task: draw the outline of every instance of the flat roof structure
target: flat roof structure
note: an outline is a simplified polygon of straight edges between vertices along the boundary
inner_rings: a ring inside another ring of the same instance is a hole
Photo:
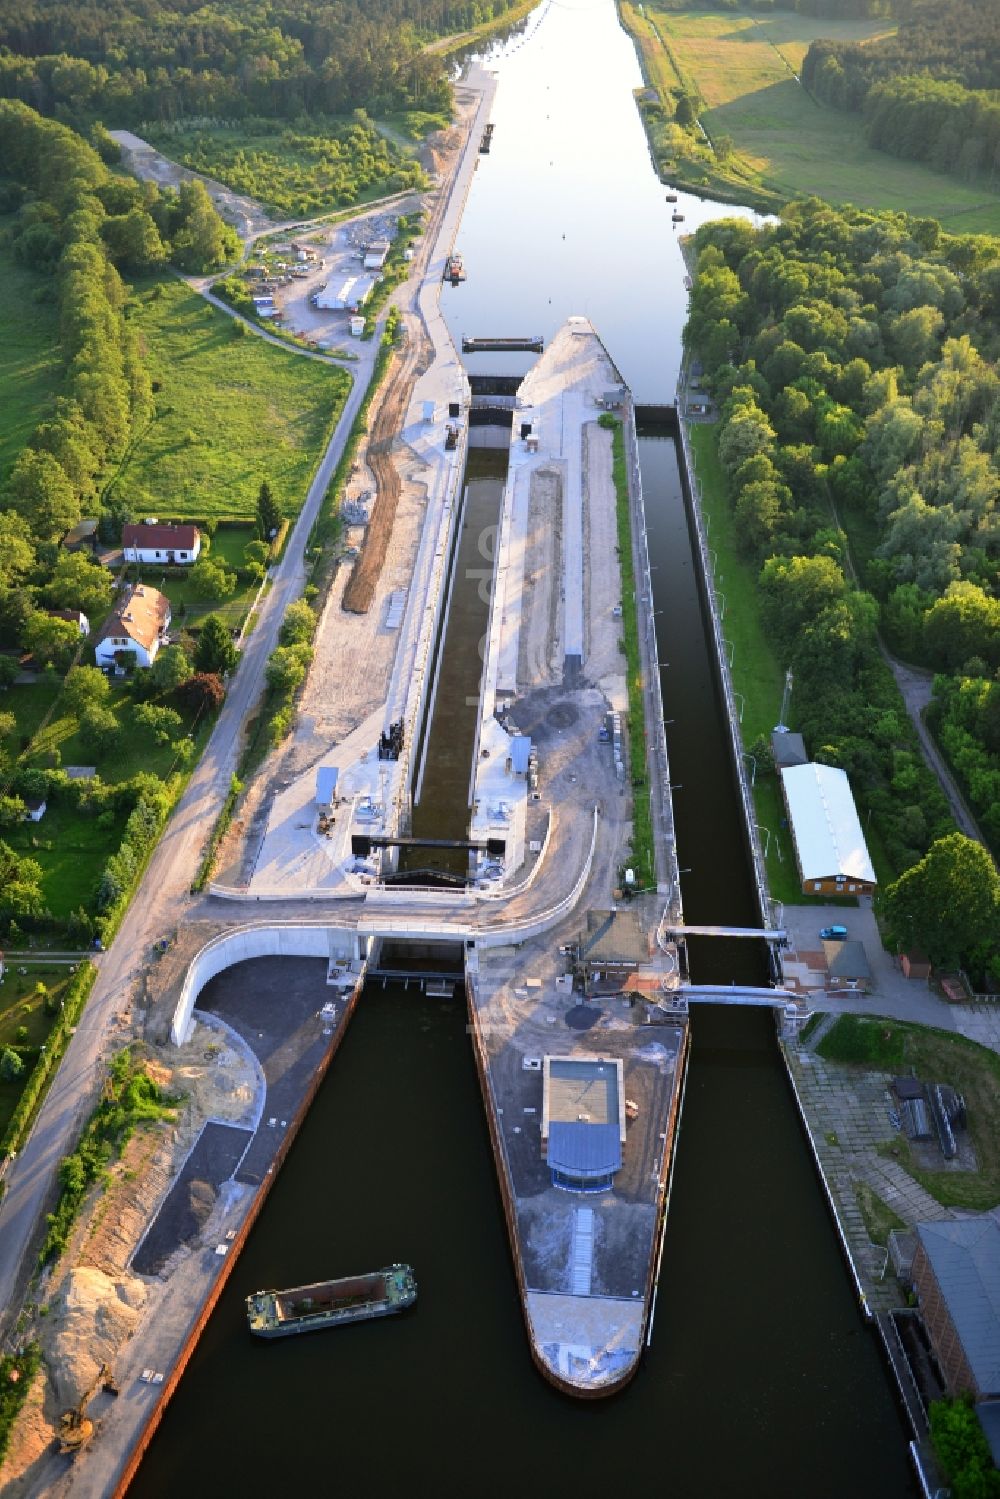
[[[524,775],[528,773],[531,748],[531,738],[522,734],[515,734],[510,740],[510,749],[511,767],[514,774]]]
[[[626,1126],[622,1059],[616,1058],[543,1057],[543,1102],[541,1136],[542,1150],[551,1171],[553,1184],[575,1190],[605,1190],[611,1186],[614,1174],[621,1168]]]
[[[874,886],[877,881],[846,773],[839,768],[813,763],[782,768],[780,772],[785,801],[793,834],[802,883],[840,880]]]
[[[369,298],[376,283],[376,277],[353,274],[328,282],[316,295],[315,306],[320,309],[349,310],[363,305]]]
[[[593,968],[606,966],[638,966],[649,959],[649,944],[646,932],[633,910],[627,908],[607,911],[592,910],[587,913],[587,930],[580,944],[580,958]]]
[[[319,805],[326,806],[331,804],[336,790],[339,772],[338,767],[326,766],[319,766],[316,772],[316,800]]]

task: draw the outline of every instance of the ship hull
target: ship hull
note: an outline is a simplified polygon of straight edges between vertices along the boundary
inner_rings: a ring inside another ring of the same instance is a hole
[[[259,1291],[246,1298],[248,1326],[254,1336],[265,1338],[287,1337],[396,1314],[413,1305],[417,1295],[416,1282],[411,1267],[404,1265],[394,1265],[366,1276],[352,1277],[279,1291]]]

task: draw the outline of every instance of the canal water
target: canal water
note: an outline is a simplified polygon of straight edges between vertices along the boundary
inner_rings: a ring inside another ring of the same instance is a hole
[[[133,1487],[140,1499],[183,1491],[262,1495],[351,1491],[530,1496],[566,1486],[668,1493],[676,1499],[823,1498],[894,1499],[913,1494],[901,1425],[873,1338],[859,1316],[782,1069],[769,1014],[716,1007],[695,1013],[693,1051],[652,1346],[632,1386],[613,1400],[584,1405],[558,1395],[532,1370],[461,1002],[429,1001],[413,988],[370,986]],[[459,238],[470,280],[443,298],[455,334],[551,334],[569,313],[590,314],[641,403],[673,398],[684,315],[683,265],[630,93],[641,82],[631,46],[618,28],[612,0],[548,0],[527,29],[500,48],[493,152],[481,162]],[[651,435],[640,442],[664,690],[685,908],[689,920],[745,923],[756,914],[672,443]],[[412,1315],[280,1344],[259,1344],[246,1335],[242,1299],[248,1290],[372,1267],[398,1257],[416,1265],[421,1297]],[[752,946],[703,943],[691,953],[695,979],[756,981],[762,965]],[[681,196],[686,228],[718,211]],[[477,356],[470,368],[500,373],[495,357]]]
[[[464,499],[453,568],[454,580],[436,662],[432,709],[413,799],[412,833],[419,838],[465,839],[468,833],[472,750],[478,718],[479,696],[496,550],[497,529],[507,465],[507,449],[470,449],[466,468]],[[467,872],[468,854],[434,849],[413,849],[400,862],[408,870],[441,869],[461,876]]]

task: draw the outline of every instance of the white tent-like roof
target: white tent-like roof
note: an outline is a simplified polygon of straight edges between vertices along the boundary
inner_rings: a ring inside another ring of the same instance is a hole
[[[864,838],[846,773],[841,769],[813,763],[782,768],[781,776],[803,881],[826,880],[840,876],[849,881],[876,883],[876,876]]]
[[[376,277],[354,274],[328,283],[317,295],[315,301],[316,307],[322,309],[352,309],[365,303],[376,285]]]

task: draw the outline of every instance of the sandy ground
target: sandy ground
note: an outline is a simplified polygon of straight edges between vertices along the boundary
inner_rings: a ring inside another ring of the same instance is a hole
[[[627,703],[624,657],[621,651],[622,623],[612,612],[621,602],[621,578],[617,550],[616,501],[612,470],[612,434],[593,421],[584,427],[584,545],[587,562],[585,570],[585,618],[587,622],[585,669],[588,680],[600,685],[616,709],[625,710]]]
[[[221,182],[182,166],[163,155],[143,139],[126,130],[114,130],[109,132],[122,148],[123,165],[140,179],[152,181],[161,187],[177,187],[181,182],[198,179],[204,183],[215,206],[221,217],[235,226],[242,236],[271,231],[277,226],[256,200],[238,194]]]
[[[524,554],[524,572],[521,599],[517,676],[519,684],[553,685],[562,678],[562,647],[560,630],[559,563],[562,547],[562,503],[563,481],[557,468],[537,470],[531,476],[529,507]]]
[[[38,1465],[46,1462],[57,1432],[60,1413],[75,1402],[92,1383],[104,1361],[114,1370],[117,1353],[155,1307],[147,1280],[130,1273],[128,1264],[154,1213],[207,1118],[246,1124],[252,1122],[257,1105],[256,1074],[243,1049],[230,1046],[222,1030],[198,1025],[186,1045],[171,1053],[171,1066],[150,1058],[149,1071],[168,1092],[185,1095],[176,1119],[138,1128],[100,1186],[94,1188],[61,1260],[39,1280],[29,1332],[42,1342],[44,1372],[33,1388],[3,1467],[3,1494],[10,1499],[38,1491]],[[174,1273],[183,1275],[183,1259]]]
[[[390,594],[409,589],[423,525],[431,469],[400,439],[390,455],[402,484],[372,606],[363,614],[348,612],[341,606],[352,568],[340,564],[324,602],[314,642],[314,658],[298,704],[293,734],[266,761],[245,792],[216,863],[216,879],[222,883],[245,883],[250,875],[274,795],[338,744],[386,700],[400,633],[385,626]],[[421,373],[431,352],[425,329],[415,309],[422,258],[418,253],[412,277],[393,298],[403,309],[406,359],[412,381]],[[433,138],[431,168],[449,176],[468,131],[464,122]],[[372,497],[376,484],[362,443],[345,494],[345,501]],[[308,282],[293,282],[295,305],[289,308],[288,322],[293,327],[300,299],[308,307]],[[478,94],[458,102],[463,118],[477,106]],[[332,232],[348,234],[353,245],[360,219]],[[425,239],[434,240],[434,211],[425,227]],[[353,527],[346,540],[356,544],[363,534]],[[325,272],[316,274],[321,281],[331,275],[329,259]],[[374,429],[378,408],[376,403],[369,423]]]

